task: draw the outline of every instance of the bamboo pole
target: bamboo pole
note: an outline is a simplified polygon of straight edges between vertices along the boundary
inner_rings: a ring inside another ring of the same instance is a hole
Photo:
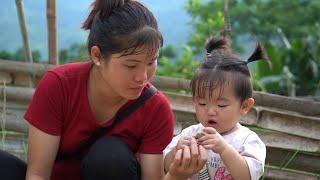
[[[255,100],[255,104],[260,106],[264,106],[268,107],[281,109],[294,112],[303,114],[304,115],[320,117],[320,102],[315,101],[311,99],[306,99],[293,97],[289,97],[272,94],[261,92],[254,91],[253,96]],[[18,73],[20,72],[28,74],[32,74],[32,73],[36,76],[41,76],[47,71],[57,66],[42,64],[38,63],[28,64],[20,62],[17,62],[0,59],[0,71],[12,73]],[[190,86],[189,88],[190,81],[185,79],[172,78],[170,77],[155,76],[151,79],[153,84],[160,89],[178,89],[186,91],[190,91]]]
[[[22,0],[15,0],[16,4],[18,15],[20,27],[21,32],[23,41],[24,49],[24,54],[26,63],[27,62],[33,63],[33,61],[31,49],[29,44],[28,33],[26,24],[25,20],[23,4]]]
[[[48,48],[49,60],[49,64],[53,64],[55,65],[59,64],[58,59],[57,37],[56,18],[56,1],[54,0],[47,0],[47,14],[48,32]]]
[[[285,110],[265,107],[260,106],[256,106],[251,109],[249,113],[240,120],[242,124],[261,128],[274,130],[288,134],[294,135],[302,137],[306,137],[315,140],[320,140],[320,118],[315,117],[311,116],[304,116],[293,112],[289,112]],[[181,126],[184,127],[196,123],[194,116],[194,107],[191,96],[183,95],[172,93],[164,92],[169,101],[174,111],[177,113],[176,116],[177,119],[183,119]],[[25,103],[30,101],[34,92],[33,88],[14,87],[8,86],[6,89],[6,95],[8,102],[14,102]],[[300,147],[303,148],[312,148],[314,152],[320,152],[320,146],[313,146],[313,140],[309,142],[305,140],[301,140],[306,147]],[[285,142],[290,142],[287,140],[282,140],[279,138],[274,140],[274,141],[278,143]],[[0,93],[5,89],[0,85]],[[3,96],[0,94],[0,99]]]
[[[224,38],[226,38],[229,42],[230,44],[231,42],[231,26],[230,22],[229,9],[229,0],[224,0],[224,29],[222,34]]]

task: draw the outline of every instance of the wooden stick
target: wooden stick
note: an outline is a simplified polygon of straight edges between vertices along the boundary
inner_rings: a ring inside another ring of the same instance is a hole
[[[47,13],[48,31],[48,48],[49,60],[49,64],[53,64],[56,65],[59,63],[58,60],[58,54],[57,41],[57,37],[56,18],[56,1],[54,0],[47,0]]]
[[[311,99],[306,99],[294,97],[289,97],[255,91],[253,94],[255,100],[255,104],[261,106],[281,109],[299,113],[310,116],[315,116],[320,117],[320,102],[315,101]],[[49,65],[37,63],[29,64],[21,62],[17,62],[0,59],[0,71],[8,72],[11,73],[22,72],[30,74],[33,74],[37,76],[41,76],[47,71],[57,66]],[[190,91],[190,80],[159,76],[154,76],[152,80],[153,84],[160,89],[178,89],[186,91]]]
[[[24,50],[25,60],[26,62],[33,63],[33,61],[31,49],[29,44],[28,33],[26,24],[25,20],[23,4],[22,0],[17,0],[15,1],[16,3],[19,20],[20,28],[23,41]]]

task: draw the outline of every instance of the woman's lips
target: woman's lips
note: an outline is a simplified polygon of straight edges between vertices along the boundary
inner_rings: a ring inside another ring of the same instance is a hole
[[[140,87],[131,88],[129,89],[136,91],[142,91],[143,87],[144,86],[138,86]]]

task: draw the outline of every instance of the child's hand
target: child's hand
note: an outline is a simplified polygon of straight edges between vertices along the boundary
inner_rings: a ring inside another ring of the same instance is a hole
[[[210,127],[207,127],[203,129],[204,134],[205,135],[198,139],[198,143],[202,145],[203,145],[203,147],[207,149],[211,149],[214,152],[220,154],[227,148],[227,144],[223,138],[214,128]]]
[[[186,146],[190,146],[191,144],[192,137],[184,136],[186,137],[181,137],[178,142],[176,146],[176,150],[183,149],[185,145]]]

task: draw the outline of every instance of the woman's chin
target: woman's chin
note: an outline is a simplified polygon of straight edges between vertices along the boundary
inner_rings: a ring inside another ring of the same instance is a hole
[[[138,98],[141,94],[141,92],[132,93],[131,91],[131,93],[127,93],[124,95],[124,99],[125,98],[129,100],[134,100]]]

